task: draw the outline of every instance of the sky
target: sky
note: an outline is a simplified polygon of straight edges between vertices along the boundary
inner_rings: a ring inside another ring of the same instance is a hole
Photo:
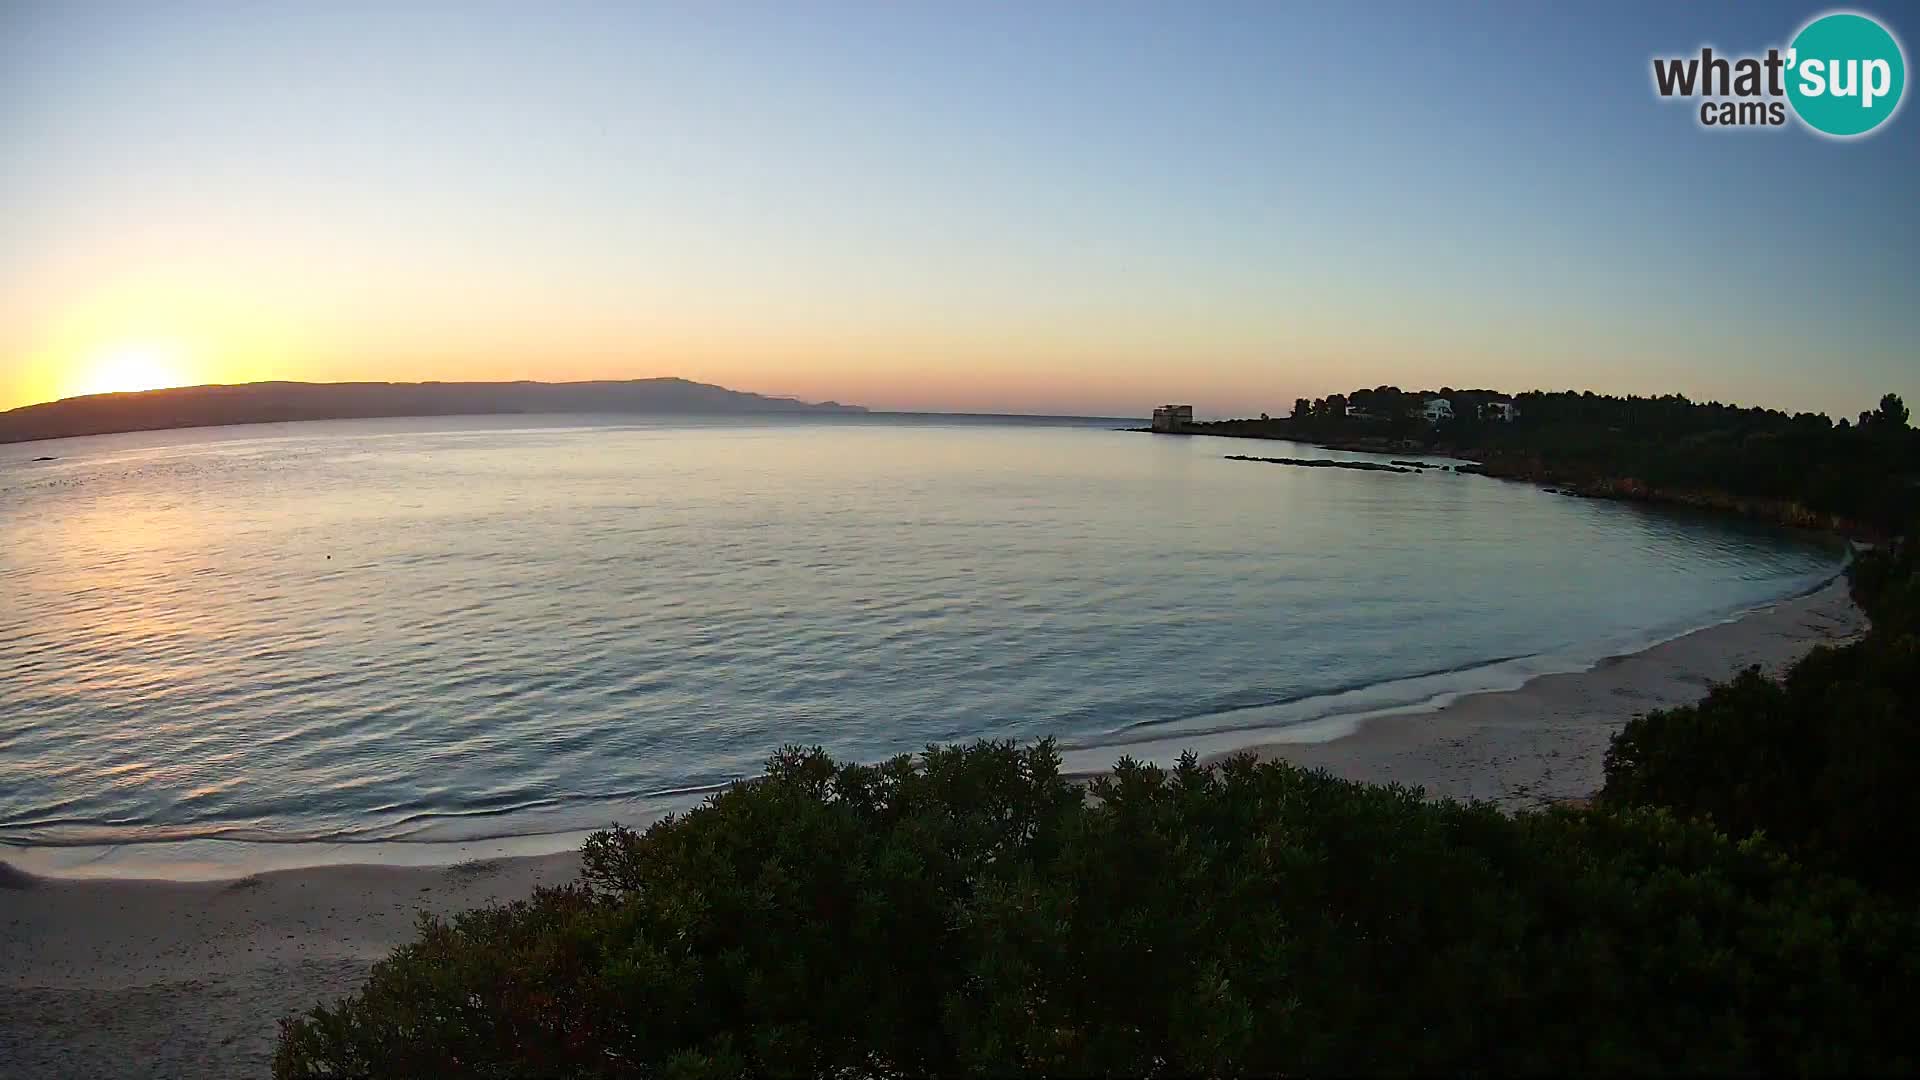
[[[1288,412],[1293,399],[1379,384],[1665,393],[1851,416],[1892,390],[1920,402],[1920,114],[1908,106],[1868,139],[1831,141],[1799,127],[1716,132],[1652,90],[1651,57],[1782,47],[1822,4],[799,3],[57,2],[0,4],[0,408],[153,382],[638,378],[673,374],[747,390],[895,409],[1140,415],[1160,401],[1192,402],[1202,417]],[[1915,52],[1920,8],[1854,7],[1878,17]]]

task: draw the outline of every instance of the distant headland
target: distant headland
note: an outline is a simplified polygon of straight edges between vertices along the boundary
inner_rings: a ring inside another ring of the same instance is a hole
[[[834,402],[813,403],[734,390],[674,377],[634,380],[556,383],[526,382],[322,383],[275,382],[187,387],[71,398],[0,412],[0,443],[152,430],[315,420],[457,415],[566,414],[723,415],[803,413],[866,413],[865,407]]]
[[[1451,470],[1549,484],[1563,494],[1640,502],[1677,504],[1782,524],[1881,540],[1910,533],[1920,518],[1920,435],[1900,394],[1886,393],[1875,408],[1835,422],[1823,414],[1690,401],[1682,395],[1616,397],[1585,391],[1404,390],[1388,385],[1296,401],[1291,416],[1194,422],[1190,405],[1156,407],[1152,426],[1138,431],[1304,442],[1326,449],[1387,455],[1429,455],[1465,459]],[[1351,462],[1229,455],[1236,459],[1315,467],[1356,467]],[[1404,457],[1387,465],[1373,463],[1367,472],[1425,471]]]

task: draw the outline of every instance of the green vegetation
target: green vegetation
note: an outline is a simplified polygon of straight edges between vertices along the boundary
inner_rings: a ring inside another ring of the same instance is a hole
[[[1855,580],[1877,626],[1867,642],[1814,654],[1777,685],[1752,672],[1695,707],[1650,715],[1620,734],[1598,807],[1507,814],[1239,757],[1212,769],[1187,759],[1170,772],[1130,763],[1082,788],[1061,777],[1054,747],[982,743],[869,766],[835,764],[817,750],[784,749],[759,777],[640,834],[616,828],[588,841],[580,883],[446,921],[423,919],[419,938],[379,965],[356,996],[283,1024],[276,1076],[596,1076],[1279,1073],[1283,1072],[1910,1071],[1920,1063],[1908,1002],[1920,999],[1920,926],[1912,872],[1916,699],[1914,558],[1910,551],[1863,558]]]
[[[349,998],[283,1023],[276,1076],[901,1076],[956,1073],[1184,1074],[1441,1072],[1912,1072],[1920,1061],[1910,1002],[1920,999],[1920,785],[1920,558],[1897,542],[1855,562],[1854,592],[1874,623],[1864,641],[1814,652],[1777,681],[1751,670],[1694,705],[1636,719],[1615,738],[1595,806],[1508,814],[1240,757],[1210,769],[1187,759],[1170,772],[1129,763],[1083,787],[1062,778],[1053,745],[948,747],[874,766],[835,764],[817,750],[784,749],[759,777],[640,834],[617,828],[587,842],[580,882],[446,921],[431,918]],[[1864,437],[1905,439],[1904,410],[1884,408]]]
[[[1303,440],[1364,449],[1453,453],[1481,462],[1488,474],[1564,485],[1591,494],[1695,503],[1796,524],[1846,528],[1890,536],[1920,514],[1920,434],[1910,426],[1908,407],[1893,393],[1855,421],[1832,422],[1825,415],[1696,403],[1675,394],[1654,398],[1535,392],[1509,396],[1487,390],[1405,391],[1385,386],[1311,401],[1299,399],[1290,419],[1193,424],[1193,432]],[[1435,423],[1408,414],[1435,396],[1450,400],[1455,418]],[[1485,405],[1509,401],[1518,411],[1511,422],[1494,418]]]
[[[1855,596],[1874,622],[1866,639],[1843,647],[1817,649],[1776,682],[1751,669],[1690,707],[1654,712],[1631,722],[1616,736],[1607,756],[1603,804],[1626,807],[1660,806],[1682,816],[1708,818],[1735,837],[1764,835],[1810,865],[1850,876],[1908,898],[1920,897],[1920,785],[1920,620],[1920,577],[1911,545],[1863,557],[1854,571]]]

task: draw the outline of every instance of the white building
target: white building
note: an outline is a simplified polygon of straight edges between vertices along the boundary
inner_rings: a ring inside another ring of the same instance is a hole
[[[1152,430],[1159,432],[1171,432],[1193,423],[1193,406],[1169,404],[1154,408],[1152,418]]]
[[[1509,422],[1513,421],[1518,414],[1517,406],[1510,402],[1490,402],[1483,403],[1480,409],[1480,415],[1482,419]]]
[[[1444,420],[1450,420],[1454,418],[1454,414],[1451,401],[1444,397],[1435,397],[1426,400],[1421,413],[1429,422],[1438,423]]]

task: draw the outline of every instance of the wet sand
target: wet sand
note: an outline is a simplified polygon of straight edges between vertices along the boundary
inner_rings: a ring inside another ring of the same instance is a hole
[[[578,857],[572,852],[438,867],[331,866],[273,872],[214,883],[36,878],[0,864],[0,1073],[8,1077],[250,1077],[266,1075],[279,1018],[354,989],[374,962],[411,937],[416,910],[446,912],[524,896],[538,884],[558,884],[577,874]],[[1464,696],[1437,712],[1376,718],[1347,736],[1321,743],[1268,745],[1257,751],[1358,780],[1420,785],[1433,795],[1492,799],[1513,808],[1588,795],[1600,785],[1602,756],[1611,733],[1637,713],[1696,700],[1709,684],[1754,663],[1776,671],[1820,643],[1847,639],[1866,626],[1839,580],[1819,590],[1580,673],[1544,676],[1515,691]]]
[[[1381,717],[1368,721],[1350,735],[1319,743],[1272,743],[1251,748],[1262,758],[1281,758],[1352,780],[1423,787],[1430,796],[1491,800],[1512,810],[1589,796],[1603,784],[1602,760],[1612,734],[1637,714],[1696,702],[1714,682],[1725,681],[1752,664],[1776,674],[1817,645],[1839,643],[1865,632],[1867,621],[1850,597],[1843,577],[1811,593],[1751,612],[1734,621],[1707,627],[1637,653],[1611,658],[1585,672],[1544,675],[1513,691],[1465,695],[1437,711]]]

